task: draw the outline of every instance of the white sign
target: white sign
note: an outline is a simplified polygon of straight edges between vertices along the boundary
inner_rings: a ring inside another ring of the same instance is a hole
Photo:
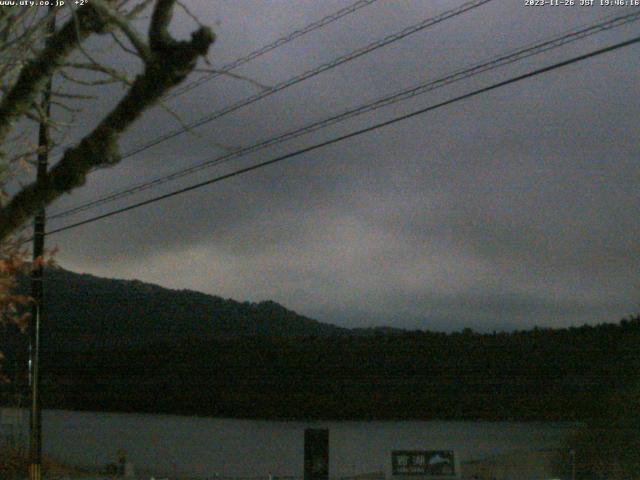
[[[455,477],[457,473],[453,451],[423,451],[414,450],[410,451],[392,451],[392,470],[394,475],[413,475],[431,477]]]

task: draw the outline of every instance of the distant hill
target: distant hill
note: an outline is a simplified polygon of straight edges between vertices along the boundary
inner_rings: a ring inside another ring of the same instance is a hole
[[[274,302],[244,303],[191,291],[175,291],[136,281],[109,280],[58,269],[47,272],[47,320],[43,325],[43,404],[49,408],[165,413],[248,418],[422,419],[549,420],[582,420],[601,416],[603,400],[635,387],[640,377],[640,315],[614,324],[482,334],[467,329],[451,333],[402,330],[388,327],[350,330],[326,324],[299,315]],[[5,331],[0,336],[0,350],[7,354],[2,369],[14,382],[0,386],[5,401],[15,393],[26,391],[27,336]]]
[[[290,336],[250,336],[177,343],[168,337],[163,343],[139,348],[116,348],[105,350],[48,351],[43,356],[44,373],[43,402],[51,408],[163,413],[245,418],[406,419],[557,420],[583,420],[600,416],[604,400],[635,386],[640,375],[640,318],[619,323],[558,330],[549,329],[497,334],[412,332],[383,334],[294,337]]]
[[[133,347],[163,342],[170,338],[175,343],[257,335],[284,336],[321,336],[347,334],[349,330],[314,320],[296,313],[273,301],[266,301],[258,303],[242,302],[188,290],[173,290],[135,280],[131,281],[100,278],[92,275],[75,273],[59,268],[46,270],[45,314],[47,319],[43,326],[43,345],[50,345],[57,349]],[[21,281],[22,290],[28,292],[27,278]]]

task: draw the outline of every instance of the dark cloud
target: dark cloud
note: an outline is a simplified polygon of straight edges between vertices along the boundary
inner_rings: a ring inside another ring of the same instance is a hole
[[[637,118],[640,111],[638,47],[634,46],[478,97],[411,120],[230,180],[50,238],[61,246],[60,261],[67,267],[106,276],[137,278],[179,288],[190,288],[245,300],[274,299],[305,314],[343,325],[390,325],[413,328],[494,330],[613,321],[638,309],[638,152]],[[526,8],[519,2],[497,1],[322,75],[149,150],[112,169],[96,172],[86,187],[58,203],[56,211],[108,192],[222,154],[219,145],[246,145],[483,59],[618,12],[600,7]],[[380,2],[242,68],[240,73],[270,85],[462,2]],[[281,34],[345,6],[345,2],[210,2],[191,0],[190,8],[205,23],[217,25],[218,41],[211,58],[217,66],[275,39]],[[632,36],[633,25],[429,94],[169,184],[133,198],[142,199],[350,131],[561,59]],[[168,103],[188,122],[257,91],[250,83],[222,77]],[[154,109],[124,139],[125,150],[162,132],[179,126],[169,113]],[[73,218],[79,219],[128,203],[130,199]],[[188,32],[189,19],[181,18],[175,31]]]

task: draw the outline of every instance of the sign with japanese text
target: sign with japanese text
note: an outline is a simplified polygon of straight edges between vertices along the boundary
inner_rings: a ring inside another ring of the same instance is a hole
[[[392,451],[392,470],[394,475],[416,475],[440,477],[456,477],[456,470],[453,451],[421,451],[414,450],[410,451]]]

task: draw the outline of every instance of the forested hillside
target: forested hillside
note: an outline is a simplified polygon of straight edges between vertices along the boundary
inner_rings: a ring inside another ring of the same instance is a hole
[[[42,328],[43,344],[59,349],[116,348],[128,348],[160,342],[170,339],[175,342],[202,340],[232,336],[255,335],[318,335],[339,334],[348,330],[304,317],[272,301],[256,303],[242,302],[188,290],[173,290],[138,281],[107,279],[85,274],[78,274],[59,268],[47,270],[45,274],[45,307],[46,321]],[[27,279],[22,279],[21,287],[25,293],[29,292]]]
[[[451,334],[391,329],[345,330],[302,317],[274,303],[245,304],[193,292],[175,292],[139,282],[104,280],[62,271],[57,273],[60,283],[49,289],[49,309],[60,317],[46,325],[42,363],[44,374],[43,403],[50,408],[154,412],[259,418],[408,418],[566,420],[597,418],[601,413],[602,400],[633,385],[640,376],[640,316],[612,324],[564,329],[537,329],[519,332],[480,334],[467,330]],[[26,362],[25,338],[4,333],[5,371],[15,378],[12,385],[2,387],[5,393],[22,387]]]
[[[640,319],[620,324],[564,330],[543,330],[497,335],[459,334],[448,335],[420,332],[376,336],[286,337],[252,337],[178,344],[165,343],[134,350],[106,350],[81,353],[49,352],[45,357],[52,390],[47,403],[53,407],[198,414],[204,415],[271,418],[313,417],[336,418],[411,418],[569,420],[597,417],[600,412],[600,400],[636,381],[640,373]]]

